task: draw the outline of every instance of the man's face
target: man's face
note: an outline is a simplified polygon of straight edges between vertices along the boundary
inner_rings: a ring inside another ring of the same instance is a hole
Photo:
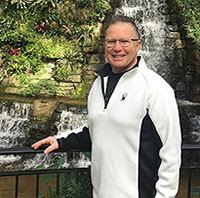
[[[120,73],[128,70],[132,68],[137,62],[137,54],[139,50],[140,46],[140,42],[139,40],[137,41],[130,41],[130,44],[126,47],[122,47],[119,42],[118,40],[113,47],[108,47],[105,43],[105,53],[107,60],[110,64],[114,73]],[[123,22],[118,22],[109,26],[106,32],[106,40],[112,40],[133,39],[138,39],[131,24]]]

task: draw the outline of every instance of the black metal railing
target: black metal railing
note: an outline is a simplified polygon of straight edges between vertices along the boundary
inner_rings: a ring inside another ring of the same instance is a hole
[[[84,172],[88,172],[90,168],[63,168],[61,169],[53,169],[35,170],[15,171],[8,171],[0,172],[0,177],[7,176],[14,176],[15,178],[15,198],[19,198],[19,176],[28,175],[36,175],[36,188],[35,197],[37,198],[39,197],[40,183],[40,175],[49,174],[56,174],[56,193],[59,194],[60,188],[59,190],[60,182],[60,175],[61,173]],[[43,153],[45,148],[44,147],[37,150],[35,150],[30,147],[23,147],[21,148],[6,148],[0,149],[0,155],[18,155]],[[188,179],[187,194],[187,198],[191,198],[191,187],[192,175],[192,171],[198,169],[200,170],[200,166],[199,165],[197,166],[182,166],[181,169],[184,169],[189,170]],[[182,145],[183,154],[186,151],[199,151],[200,149],[200,144],[184,144],[186,145]],[[79,150],[75,149],[70,151],[68,152],[85,152],[85,150]],[[60,152],[58,151],[53,151],[56,152]]]
[[[35,175],[36,177],[35,189],[36,189],[35,193],[35,197],[38,198],[39,198],[40,184],[40,176],[42,175],[53,174],[55,175],[56,173],[56,194],[59,194],[60,190],[60,174],[65,173],[75,173],[88,172],[90,168],[88,167],[84,168],[64,168],[54,169],[50,169],[36,170],[38,169],[33,170],[15,171],[6,171],[0,172],[0,177],[4,177],[8,176],[15,177],[15,181],[14,198],[18,198],[19,196],[19,176],[23,176],[27,175],[32,176],[30,175]],[[30,147],[20,147],[16,148],[4,148],[0,149],[0,155],[16,155],[35,154],[40,154],[44,153],[44,149],[47,147],[40,147],[39,149],[35,150]],[[70,153],[75,152],[87,152],[87,150],[79,149],[74,149],[69,151]],[[61,154],[61,151],[57,150],[59,151],[53,151],[53,153],[57,153],[60,152]]]
[[[191,190],[192,188],[192,172],[195,170],[200,170],[200,162],[197,158],[195,161],[195,164],[194,162],[190,165],[182,165],[181,168],[183,170],[188,170],[187,187],[187,198],[191,198],[193,195]],[[191,152],[189,153],[195,154],[195,152],[199,152],[200,150],[200,144],[183,144],[182,147],[182,151],[183,157],[185,153],[186,155],[186,152]],[[198,192],[198,196],[200,196],[200,192]],[[199,182],[198,186],[200,186],[200,179]],[[184,164],[184,157],[183,159],[182,158]]]

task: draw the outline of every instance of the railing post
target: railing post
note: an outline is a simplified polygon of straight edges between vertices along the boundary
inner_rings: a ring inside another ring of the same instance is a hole
[[[57,178],[56,185],[56,193],[58,196],[59,192],[60,188],[59,190],[60,182],[60,175],[61,174],[57,173],[57,177],[55,178]]]
[[[190,167],[189,171],[188,182],[188,187],[187,198],[190,198],[191,196],[191,180],[192,174],[192,170]]]
[[[40,174],[36,174],[36,198],[40,197],[39,196],[39,184]]]
[[[19,176],[17,174],[16,176],[15,179],[16,177],[15,184],[15,198],[18,198],[18,188],[19,184],[18,186],[19,182]]]

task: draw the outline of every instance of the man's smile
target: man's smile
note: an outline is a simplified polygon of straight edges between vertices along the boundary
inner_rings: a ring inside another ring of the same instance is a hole
[[[127,55],[112,55],[113,58],[122,58],[126,56]]]

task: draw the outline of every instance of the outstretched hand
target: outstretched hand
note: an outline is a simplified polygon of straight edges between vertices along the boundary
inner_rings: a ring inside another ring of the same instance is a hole
[[[36,150],[37,149],[41,146],[46,144],[50,144],[51,145],[47,147],[44,151],[45,154],[47,154],[52,151],[58,149],[59,147],[57,140],[54,136],[50,136],[37,142],[32,145],[32,148]]]

